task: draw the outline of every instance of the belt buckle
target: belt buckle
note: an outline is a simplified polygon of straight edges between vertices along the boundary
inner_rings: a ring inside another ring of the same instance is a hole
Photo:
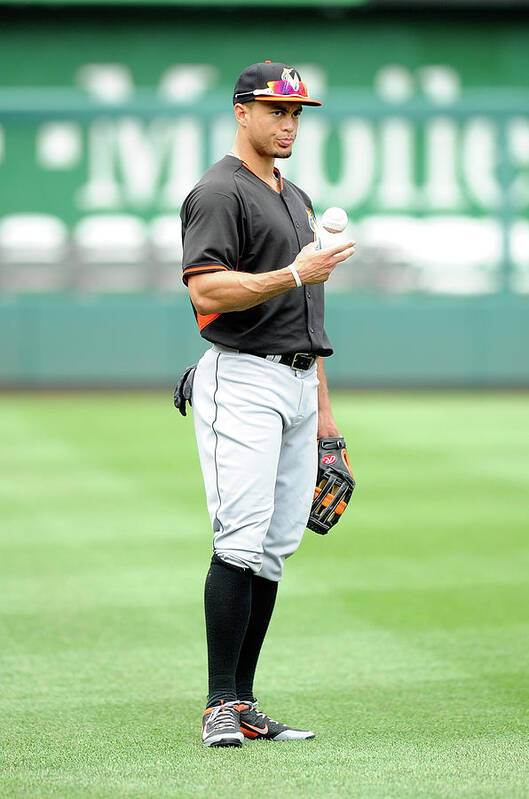
[[[300,370],[305,371],[311,368],[317,358],[307,353],[295,353],[292,360],[291,368]]]

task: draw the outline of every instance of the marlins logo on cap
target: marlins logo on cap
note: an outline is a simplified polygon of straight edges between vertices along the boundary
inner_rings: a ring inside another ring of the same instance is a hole
[[[247,67],[238,78],[233,95],[233,104],[255,101],[269,101],[295,102],[305,105],[322,106],[321,102],[310,98],[308,90],[297,70],[293,67],[280,62],[261,62]]]
[[[300,78],[298,74],[294,68],[288,68],[283,69],[281,77],[281,81],[286,81],[292,88],[296,93],[299,89],[300,83]]]

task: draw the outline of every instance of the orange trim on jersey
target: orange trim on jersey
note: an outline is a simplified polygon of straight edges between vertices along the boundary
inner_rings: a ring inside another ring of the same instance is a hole
[[[247,162],[243,161],[242,162],[243,166],[245,167],[251,172],[258,177],[260,177],[254,171],[248,164]],[[262,180],[261,178],[258,179]]]
[[[245,161],[242,161],[243,166],[244,166],[262,182],[266,185],[269,185],[258,175],[254,171]],[[274,167],[273,171],[275,175],[279,177],[279,183],[280,191],[284,190],[283,189],[283,179],[278,169]],[[270,185],[269,188],[273,188]]]
[[[206,315],[202,315],[197,313],[197,321],[200,332],[208,325],[220,316],[220,313],[215,313]]]
[[[187,286],[187,281],[188,277],[195,273],[200,272],[206,274],[209,270],[218,271],[224,270],[229,271],[229,269],[224,265],[218,264],[216,265],[202,265],[190,267],[186,267],[183,271],[182,277],[183,281]]]

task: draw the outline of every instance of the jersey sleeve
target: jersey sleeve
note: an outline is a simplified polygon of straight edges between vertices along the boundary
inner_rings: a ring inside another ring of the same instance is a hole
[[[237,270],[240,250],[240,211],[237,197],[209,190],[203,190],[189,197],[182,211],[183,260],[182,258],[183,282],[187,285],[189,276],[227,270]]]

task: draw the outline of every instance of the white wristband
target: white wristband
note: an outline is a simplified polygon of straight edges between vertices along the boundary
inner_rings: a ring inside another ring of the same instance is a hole
[[[293,264],[289,264],[288,267],[292,274],[294,278],[297,287],[298,287],[302,286],[302,282],[296,269]]]

